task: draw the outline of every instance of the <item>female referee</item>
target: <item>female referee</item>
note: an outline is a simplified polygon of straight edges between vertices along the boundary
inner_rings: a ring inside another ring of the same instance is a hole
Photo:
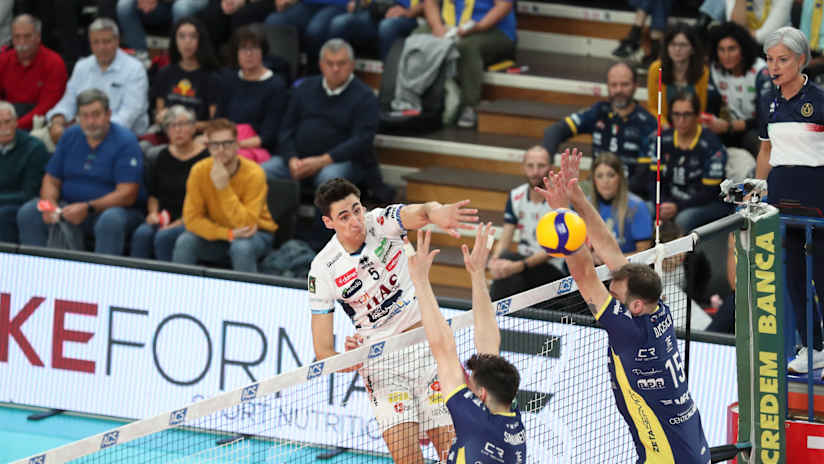
[[[759,137],[761,145],[757,160],[756,177],[768,180],[768,201],[781,209],[784,214],[802,214],[824,217],[824,197],[821,186],[824,182],[824,90],[808,80],[802,71],[810,60],[809,42],[802,32],[792,27],[781,27],[766,37],[763,48],[767,56],[767,65],[772,81],[778,88],[764,95],[760,101],[762,118]],[[807,340],[805,309],[806,305],[805,291],[807,279],[805,269],[803,249],[805,239],[803,230],[788,227],[786,231],[787,287],[803,345],[795,359],[788,364],[788,371],[796,373],[807,373],[807,350],[812,342],[814,368],[824,367],[824,347],[822,343],[822,323],[818,312],[814,310],[813,341]],[[817,286],[818,300],[824,302],[824,230],[816,230],[813,235],[814,245],[813,276]]]

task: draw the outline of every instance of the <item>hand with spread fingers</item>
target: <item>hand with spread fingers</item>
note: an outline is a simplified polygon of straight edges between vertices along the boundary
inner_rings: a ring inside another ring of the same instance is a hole
[[[417,250],[414,255],[408,256],[408,264],[410,277],[416,286],[427,283],[430,269],[434,259],[434,257],[441,251],[437,249],[430,251],[429,249],[431,241],[431,231],[424,231],[419,229],[417,232]],[[408,238],[404,238],[405,245],[409,245]]]
[[[472,276],[479,274],[485,277],[485,270],[490,250],[489,238],[494,236],[494,231],[492,228],[492,222],[478,225],[475,240],[471,253],[467,245],[463,244],[461,248],[465,267]]]
[[[475,226],[473,223],[478,223],[477,209],[464,207],[469,204],[470,200],[466,199],[459,202],[440,206],[432,209],[428,214],[428,221],[447,231],[449,235],[455,238],[461,237],[458,229],[474,230]]]

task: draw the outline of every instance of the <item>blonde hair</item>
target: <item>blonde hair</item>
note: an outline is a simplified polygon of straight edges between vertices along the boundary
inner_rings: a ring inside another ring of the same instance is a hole
[[[595,172],[598,166],[603,164],[615,171],[619,181],[618,188],[615,196],[612,200],[612,204],[614,208],[614,217],[617,226],[619,239],[624,236],[625,220],[628,214],[629,194],[628,183],[624,173],[624,167],[622,162],[618,156],[610,152],[602,152],[593,163],[592,168],[593,194],[591,198],[591,202],[597,211],[599,208],[599,202],[607,202],[607,200],[603,199],[598,191],[595,179]]]

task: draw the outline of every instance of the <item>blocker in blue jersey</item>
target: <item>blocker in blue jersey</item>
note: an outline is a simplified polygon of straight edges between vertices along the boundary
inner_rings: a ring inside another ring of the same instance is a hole
[[[561,169],[544,180],[545,189],[536,187],[553,209],[572,207],[586,223],[588,236],[593,247],[612,273],[612,281],[608,291],[597,275],[589,248],[583,247],[565,258],[571,274],[590,310],[600,325],[606,329],[609,338],[608,363],[616,405],[628,424],[638,455],[637,464],[709,464],[710,454],[698,410],[685,384],[686,378],[673,327],[673,319],[669,309],[661,300],[662,283],[659,275],[647,265],[629,263],[600,216],[588,200],[578,184],[578,174],[581,155],[575,149],[571,154],[568,149],[562,156]]]
[[[471,277],[475,344],[477,352],[465,363],[472,375],[466,376],[458,357],[453,332],[441,313],[428,277],[432,262],[439,250],[429,251],[431,232],[418,231],[417,252],[408,253],[409,274],[415,286],[423,324],[433,357],[437,362],[441,392],[447,392],[446,403],[454,425],[455,437],[446,459],[447,464],[521,464],[526,462],[526,434],[519,410],[512,406],[521,379],[515,366],[499,355],[501,337],[487,287],[485,271],[492,240],[492,227],[489,223],[478,227],[471,254],[465,244],[462,249],[465,266]],[[412,249],[407,240],[406,248]]]

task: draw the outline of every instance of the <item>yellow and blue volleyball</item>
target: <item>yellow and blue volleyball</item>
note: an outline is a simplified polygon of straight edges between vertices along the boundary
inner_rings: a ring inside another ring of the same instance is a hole
[[[571,210],[559,209],[548,213],[543,216],[538,223],[536,230],[536,237],[538,242],[549,255],[556,257],[562,257],[570,254],[576,251],[586,240],[586,225],[579,215]]]

